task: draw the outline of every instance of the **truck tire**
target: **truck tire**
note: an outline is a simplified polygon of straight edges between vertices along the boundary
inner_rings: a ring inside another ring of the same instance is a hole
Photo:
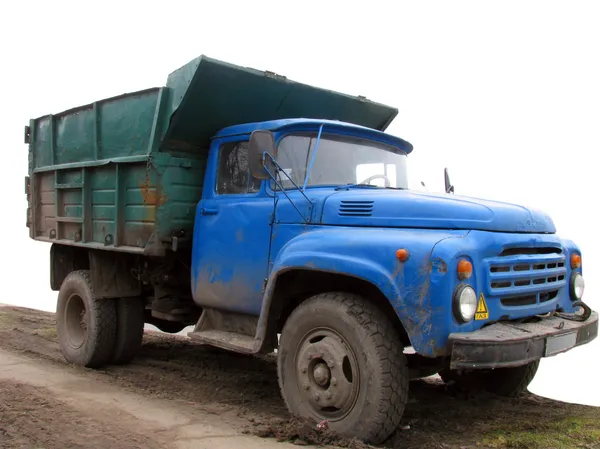
[[[534,378],[539,366],[539,360],[522,366],[505,368],[499,368],[488,371],[472,371],[460,374],[456,371],[444,369],[439,373],[442,380],[446,383],[455,382],[459,388],[468,390],[474,387],[481,388],[490,393],[506,397],[516,397],[526,391],[528,386]]]
[[[374,305],[357,295],[344,293],[327,293],[314,296],[301,304],[291,313],[282,330],[278,353],[278,375],[280,388],[286,405],[291,413],[320,422],[327,419],[330,428],[347,437],[356,437],[373,444],[378,444],[385,440],[399,425],[408,397],[409,374],[402,343],[398,334],[384,314]]]
[[[144,304],[142,298],[137,298],[122,298],[116,300],[117,331],[115,343],[112,354],[111,363],[118,364],[126,364],[132,361],[139,351],[142,343],[144,328]]]
[[[85,270],[72,272],[66,277],[59,290],[56,315],[58,340],[65,359],[70,363],[91,368],[98,368],[107,363],[111,357],[116,337],[116,312],[115,301],[108,299],[98,299],[94,297],[89,271]]]

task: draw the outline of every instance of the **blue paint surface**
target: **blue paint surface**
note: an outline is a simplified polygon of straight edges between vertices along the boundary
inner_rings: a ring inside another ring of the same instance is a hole
[[[310,203],[296,189],[287,192],[302,214],[311,217],[310,224],[304,223],[301,215],[281,192],[272,192],[269,181],[263,181],[259,192],[245,195],[216,195],[214,188],[218,147],[226,140],[247,140],[254,129],[273,129],[277,142],[288,133],[303,131],[316,132],[323,123],[328,133],[352,135],[390,144],[407,153],[413,148],[408,142],[380,132],[348,124],[316,120],[281,120],[272,122],[232,126],[218,133],[211,146],[203,196],[197,210],[194,240],[192,279],[194,299],[200,305],[259,316],[272,290],[264,289],[266,279],[272,286],[281,274],[294,269],[334,272],[362,279],[376,286],[388,299],[407,332],[417,353],[427,356],[446,355],[449,333],[474,331],[490,321],[522,318],[558,309],[573,312],[569,295],[570,255],[580,251],[573,242],[557,237],[552,219],[544,213],[516,205],[451,195],[438,195],[399,190],[330,186],[308,187],[305,192]],[[478,296],[483,293],[489,312],[489,319],[462,324],[455,319],[452,309],[453,292],[461,282],[471,284]],[[373,205],[370,215],[350,216],[339,213],[342,202],[368,202]],[[462,282],[457,275],[458,261],[468,259],[475,269],[471,278]],[[400,264],[395,255],[398,248],[406,248],[411,255],[406,262]],[[528,295],[532,302],[527,305],[511,305],[508,299]],[[217,214],[203,215],[202,210],[217,210]],[[529,270],[516,271],[525,263]]]
[[[321,125],[324,125],[328,131],[336,130],[338,133],[348,132],[378,141],[386,142],[398,147],[407,154],[411,152],[413,148],[410,143],[398,137],[379,131],[361,126],[337,121],[309,119],[283,119],[254,123],[237,125],[225,128],[216,134],[217,139],[243,135],[249,136],[252,131],[257,130],[268,130],[276,132],[280,135],[294,131],[311,130],[316,132]]]
[[[215,140],[208,161],[202,200],[197,206],[192,257],[192,293],[195,300],[204,307],[218,308],[236,312],[257,315],[260,311],[262,300],[262,286],[268,274],[269,245],[271,234],[271,216],[273,209],[273,198],[267,195],[264,182],[259,192],[246,194],[217,194],[215,190],[218,155],[218,149],[223,142],[238,139]]]

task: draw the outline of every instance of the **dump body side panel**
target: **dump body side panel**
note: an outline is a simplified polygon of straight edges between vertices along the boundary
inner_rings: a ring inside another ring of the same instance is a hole
[[[202,56],[171,73],[164,88],[154,88],[102,100],[54,115],[34,119],[26,131],[26,140],[29,144],[29,177],[26,182],[28,201],[27,221],[32,239],[159,255],[167,249],[191,247],[195,207],[201,197],[204,174],[211,139],[224,127],[244,123],[298,117],[342,120],[384,131],[397,113],[397,109],[367,100],[295,82],[274,74],[237,66]]]
[[[105,100],[54,115],[44,116],[31,122],[29,140],[29,208],[28,217],[31,238],[43,241],[156,255],[161,255],[172,243],[172,236],[178,236],[178,247],[191,246],[191,239],[181,238],[192,234],[195,205],[201,196],[205,155],[199,154],[183,157],[159,151],[161,112],[168,95],[167,89],[150,89]]]

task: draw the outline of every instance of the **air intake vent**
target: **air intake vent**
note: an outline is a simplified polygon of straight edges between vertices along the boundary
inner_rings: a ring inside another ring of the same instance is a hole
[[[373,207],[373,201],[356,201],[346,200],[341,202],[339,209],[339,216],[349,216],[364,217],[368,217],[372,215]]]
[[[548,247],[526,248],[522,248],[516,247],[514,248],[508,248],[503,251],[500,255],[501,256],[529,255],[555,254],[561,254],[563,250],[559,247]]]

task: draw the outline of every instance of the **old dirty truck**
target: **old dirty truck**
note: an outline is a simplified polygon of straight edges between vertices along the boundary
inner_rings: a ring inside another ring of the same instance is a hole
[[[165,86],[123,95],[32,120],[25,129],[25,142],[29,144],[29,175],[26,179],[27,221],[31,239],[50,243],[51,288],[58,292],[56,315],[60,347],[68,362],[88,367],[131,362],[140,347],[145,322],[171,334],[195,324],[190,340],[245,354],[277,352],[279,382],[283,398],[291,413],[321,421],[343,434],[379,444],[397,428],[409,397],[409,379],[439,373],[444,381],[466,386],[475,383],[498,395],[518,395],[533,379],[541,359],[592,341],[598,334],[598,315],[583,303],[582,252],[573,242],[556,236],[554,222],[544,213],[524,207],[455,195],[449,181],[444,194],[421,193],[407,189],[407,158],[414,148],[409,142],[384,132],[398,110],[370,101],[290,81],[284,77],[200,57],[169,75]]]

